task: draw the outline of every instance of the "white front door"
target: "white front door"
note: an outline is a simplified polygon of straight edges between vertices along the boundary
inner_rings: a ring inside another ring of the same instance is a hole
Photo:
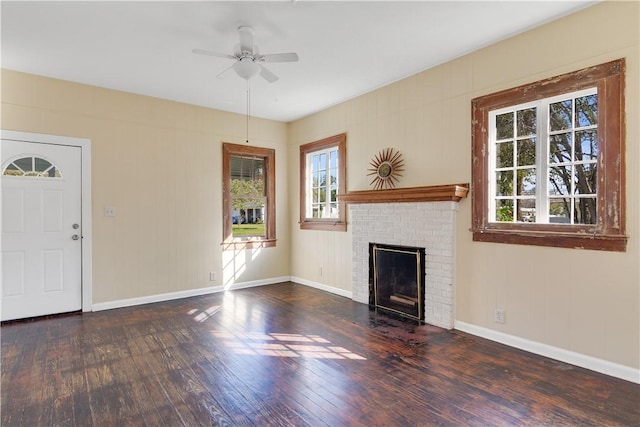
[[[81,147],[17,141],[3,139],[1,143],[2,174],[0,178],[2,193],[1,249],[2,287],[1,320],[8,320],[80,310],[82,306],[82,210]]]

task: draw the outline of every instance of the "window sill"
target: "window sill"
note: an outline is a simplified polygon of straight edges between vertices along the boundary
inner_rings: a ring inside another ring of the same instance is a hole
[[[343,232],[347,230],[347,223],[345,222],[338,221],[334,219],[330,219],[326,220],[306,220],[300,222],[300,229],[307,230],[312,230],[335,231],[343,231]]]
[[[240,250],[260,248],[267,248],[276,246],[276,239],[262,239],[260,240],[248,240],[226,241],[221,244],[223,247],[223,251]]]
[[[625,252],[628,236],[622,235],[609,235],[560,231],[555,232],[551,231],[528,230],[480,229],[472,229],[473,235],[473,241],[499,243],[542,246],[579,249],[597,250],[619,252]]]

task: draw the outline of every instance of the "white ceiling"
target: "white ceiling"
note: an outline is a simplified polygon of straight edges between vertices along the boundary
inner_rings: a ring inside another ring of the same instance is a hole
[[[246,82],[230,71],[220,80],[215,76],[234,62],[228,59],[192,54],[193,48],[232,53],[238,39],[237,26],[248,25],[255,28],[255,42],[263,53],[298,52],[300,62],[265,64],[281,79],[271,84],[257,76],[250,80],[251,115],[288,122],[305,116],[594,4],[590,1],[373,1],[265,1],[261,2],[227,1],[55,2],[5,1],[1,3],[1,61],[4,68],[234,112],[246,113]]]

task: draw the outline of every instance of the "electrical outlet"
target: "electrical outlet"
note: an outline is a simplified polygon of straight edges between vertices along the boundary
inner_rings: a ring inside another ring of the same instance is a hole
[[[116,208],[114,207],[104,207],[104,216],[107,217],[115,217],[116,215]]]
[[[498,308],[495,310],[494,317],[494,321],[497,323],[504,324],[505,322],[505,310],[500,308]]]
[[[210,272],[210,281],[216,281],[216,273],[214,272]]]

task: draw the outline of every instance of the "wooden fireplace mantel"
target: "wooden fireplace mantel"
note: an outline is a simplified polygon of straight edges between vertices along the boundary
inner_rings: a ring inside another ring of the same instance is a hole
[[[338,200],[348,203],[387,203],[410,202],[423,202],[448,201],[459,202],[462,198],[466,198],[469,190],[469,183],[465,184],[457,184],[415,187],[399,188],[395,189],[379,190],[350,191],[345,194],[338,194]]]

